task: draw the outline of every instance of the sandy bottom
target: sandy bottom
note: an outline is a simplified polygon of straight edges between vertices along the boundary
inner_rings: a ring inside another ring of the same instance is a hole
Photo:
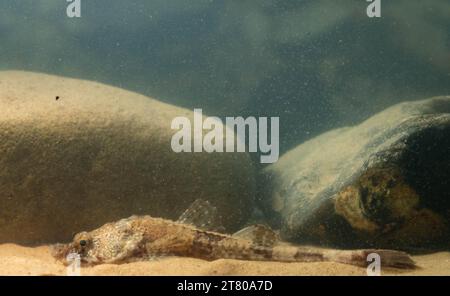
[[[324,263],[293,263],[263,262],[232,260],[218,260],[210,262],[198,259],[186,258],[169,257],[148,261],[143,261],[117,265],[113,264],[106,264],[82,268],[81,275],[366,275],[366,269],[345,264],[322,262]],[[0,275],[66,275],[66,267],[52,257],[47,246],[31,248],[10,244],[2,244],[0,248]],[[383,270],[382,274],[387,275],[450,275],[450,252],[441,252],[432,254],[413,257],[420,268],[407,271],[393,269]]]

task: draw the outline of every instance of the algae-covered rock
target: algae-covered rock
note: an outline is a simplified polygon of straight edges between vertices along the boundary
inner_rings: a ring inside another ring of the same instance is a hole
[[[348,246],[372,246],[404,248],[447,245],[450,239],[450,95],[421,101],[400,103],[355,126],[336,129],[321,135],[299,146],[281,157],[279,161],[264,170],[264,175],[268,180],[266,206],[279,216],[282,222],[282,235],[290,240]]]
[[[235,230],[250,213],[255,189],[253,171],[250,159],[246,153],[174,153],[171,148],[171,137],[177,131],[171,130],[171,120],[178,116],[192,117],[194,112],[163,103],[135,93],[97,83],[34,73],[7,71],[0,73],[0,242],[13,242],[30,244],[71,240],[73,233],[98,227],[106,222],[136,214],[147,214],[174,219],[196,199],[201,198],[209,201],[217,207],[223,218],[224,227]]]

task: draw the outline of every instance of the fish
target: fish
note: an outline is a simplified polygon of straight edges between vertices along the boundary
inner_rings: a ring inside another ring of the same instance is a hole
[[[295,262],[334,262],[354,265],[364,267],[368,267],[368,256],[374,253],[380,256],[382,266],[406,269],[411,269],[416,267],[415,263],[407,253],[401,251],[378,249],[338,250],[293,245],[281,242],[277,233],[268,226],[261,224],[250,225],[231,235],[222,233],[217,231],[217,210],[206,200],[196,200],[180,217],[177,221],[149,216],[132,216],[115,222],[111,222],[89,232],[84,231],[75,235],[72,242],[64,244],[56,244],[51,246],[51,254],[58,260],[67,265],[71,254],[78,254],[82,264],[92,265],[101,264],[117,264],[168,256],[192,257],[210,261],[220,259],[230,259],[260,261]]]

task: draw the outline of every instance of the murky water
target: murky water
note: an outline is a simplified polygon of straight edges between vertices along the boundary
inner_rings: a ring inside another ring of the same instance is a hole
[[[328,131],[356,125],[397,103],[450,95],[450,3],[446,0],[381,0],[381,6],[364,1],[293,0],[233,1],[209,0],[136,0],[126,1],[2,0],[0,4],[0,129],[0,204],[0,241],[31,245],[69,241],[72,235],[133,214],[159,216],[175,220],[196,199],[208,200],[216,207],[222,220],[220,231],[231,233],[251,223],[262,223],[281,230],[282,238],[293,242],[335,247],[386,247],[416,252],[447,248],[450,236],[449,155],[449,97],[384,113],[353,132],[318,137]],[[3,70],[35,72],[97,82],[137,93],[146,97],[98,85]],[[231,121],[239,117],[249,119],[242,131],[229,129]],[[417,122],[406,127],[402,122],[415,115]],[[387,150],[390,157],[376,158]],[[64,220],[59,227],[54,222],[55,218]]]

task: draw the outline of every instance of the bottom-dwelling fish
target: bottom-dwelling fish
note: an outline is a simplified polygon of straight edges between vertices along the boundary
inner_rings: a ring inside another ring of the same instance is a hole
[[[200,218],[203,216],[217,217],[215,210],[207,201],[197,200],[180,218],[177,222],[169,220],[147,216],[134,216],[115,222],[106,224],[90,232],[82,232],[76,235],[71,243],[53,245],[52,252],[54,257],[66,263],[67,256],[72,253],[79,253],[82,263],[94,264],[109,263],[118,263],[160,256],[175,256],[192,257],[210,260],[226,258],[232,259],[289,262],[315,262],[330,261],[366,267],[369,263],[367,259],[369,254],[374,253],[380,255],[382,267],[414,268],[415,264],[408,254],[400,251],[371,249],[353,250],[331,250],[303,247],[277,243],[277,234],[267,227],[262,225],[250,226],[232,235],[228,235],[203,229],[212,226],[212,221]]]

